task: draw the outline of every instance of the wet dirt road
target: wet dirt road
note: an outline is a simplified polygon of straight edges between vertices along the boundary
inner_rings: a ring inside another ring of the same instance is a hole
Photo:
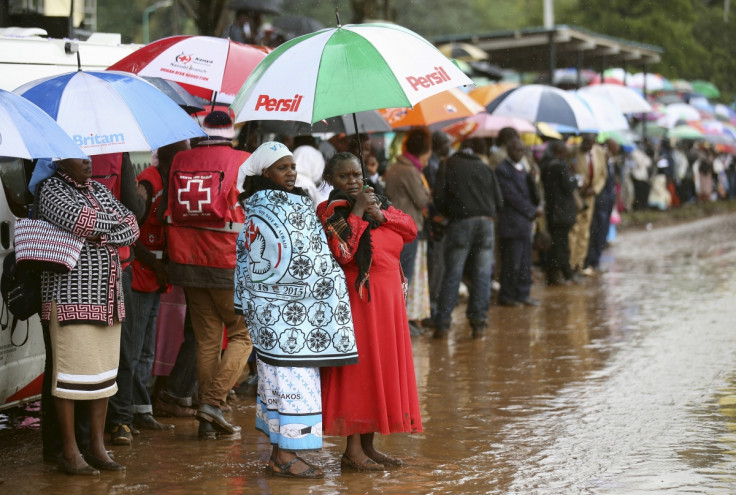
[[[104,473],[100,478],[69,477],[41,462],[40,436],[34,411],[22,412],[0,424],[0,493],[17,494],[229,494],[233,493],[316,494],[507,494],[566,494],[735,493],[736,483],[736,215],[715,217],[683,225],[622,233],[604,259],[605,274],[579,285],[547,288],[536,283],[532,295],[543,302],[539,308],[491,307],[489,332],[483,340],[473,340],[463,321],[464,307],[458,307],[449,340],[434,342],[429,334],[414,339],[414,352],[425,432],[418,435],[395,435],[376,439],[380,449],[404,457],[405,467],[375,474],[341,472],[339,458],[344,445],[340,438],[327,437],[323,451],[307,457],[325,466],[326,479],[312,483],[271,477],[263,470],[271,448],[254,429],[254,398],[237,397],[231,419],[244,427],[241,441],[197,442],[195,419],[173,419],[174,432],[142,433],[131,447],[112,447],[116,459],[129,467],[125,474]]]

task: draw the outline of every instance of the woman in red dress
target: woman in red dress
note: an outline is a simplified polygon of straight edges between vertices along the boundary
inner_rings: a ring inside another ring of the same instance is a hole
[[[322,369],[323,434],[347,437],[347,446],[340,463],[345,467],[363,471],[383,470],[387,466],[401,466],[400,459],[378,452],[373,443],[375,432],[384,435],[399,432],[418,433],[422,430],[411,344],[399,259],[404,244],[412,241],[417,236],[417,228],[411,217],[390,205],[386,199],[375,195],[372,188],[363,186],[363,175],[357,158],[349,153],[338,153],[325,166],[324,177],[334,188],[328,200],[319,205],[317,213],[325,227],[329,246],[337,261],[344,268],[350,300],[359,359],[359,364]]]

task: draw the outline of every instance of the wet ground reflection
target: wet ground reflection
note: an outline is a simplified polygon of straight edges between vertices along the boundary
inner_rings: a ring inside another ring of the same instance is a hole
[[[583,493],[732,493],[736,488],[736,332],[732,331],[736,315],[736,215],[648,231],[622,233],[604,260],[608,272],[581,285],[547,288],[535,284],[533,295],[543,302],[537,309],[492,307],[489,331],[483,340],[473,340],[467,327],[457,324],[446,341],[433,341],[429,335],[413,339],[425,434],[379,438],[379,448],[404,456],[406,467],[376,474],[341,472],[338,461],[344,444],[340,438],[327,438],[324,450],[310,458],[325,465],[326,480],[312,483],[272,478],[263,469],[270,450],[263,437],[253,431],[254,409],[252,397],[237,397],[232,418],[245,432],[240,441],[197,442],[195,420],[175,419],[175,432],[142,433],[131,448],[113,447],[116,459],[128,466],[127,474],[105,474],[98,480],[69,477],[40,462],[40,439],[35,411],[21,412],[0,426],[0,493],[127,493],[219,494],[242,493],[312,494]],[[462,323],[464,307],[457,308],[455,320]]]

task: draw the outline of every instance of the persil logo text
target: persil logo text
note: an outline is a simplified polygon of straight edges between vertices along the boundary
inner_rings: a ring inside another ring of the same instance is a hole
[[[428,88],[434,85],[440,84],[446,81],[452,80],[443,67],[437,66],[433,68],[435,71],[422,76],[410,76],[405,78],[411,86],[413,90],[418,91],[419,87]]]
[[[258,97],[255,108],[256,112],[260,109],[270,112],[274,111],[279,112],[297,112],[304,95],[295,94],[293,98],[285,99],[280,99],[272,98],[268,95],[263,95],[263,94]]]

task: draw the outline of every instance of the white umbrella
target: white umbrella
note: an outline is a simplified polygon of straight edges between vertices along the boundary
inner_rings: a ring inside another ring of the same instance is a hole
[[[584,87],[579,90],[579,94],[594,94],[603,96],[611,100],[623,114],[636,113],[647,113],[652,111],[652,106],[635,90],[629,87],[613,84],[600,84]]]
[[[600,95],[587,92],[575,91],[574,94],[584,102],[592,113],[596,121],[596,127],[599,132],[629,129],[629,123],[624,115],[611,100],[606,97]]]

